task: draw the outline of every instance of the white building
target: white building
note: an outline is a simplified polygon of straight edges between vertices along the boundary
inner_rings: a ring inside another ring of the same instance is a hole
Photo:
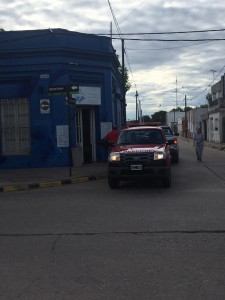
[[[173,130],[175,132],[179,132],[178,126],[179,120],[180,120],[185,117],[185,113],[183,112],[175,111],[171,111],[173,112],[167,112],[166,117],[166,125],[170,126]]]

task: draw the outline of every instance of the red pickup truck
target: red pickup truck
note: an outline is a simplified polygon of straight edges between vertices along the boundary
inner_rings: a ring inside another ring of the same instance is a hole
[[[114,145],[109,155],[108,162],[108,183],[110,188],[114,189],[119,187],[120,181],[135,180],[141,178],[148,178],[151,180],[156,179],[161,180],[162,186],[167,188],[171,186],[171,172],[170,165],[171,167],[169,141],[167,141],[162,128],[153,126],[140,126],[138,127],[133,127],[127,128],[121,131],[116,145]]]

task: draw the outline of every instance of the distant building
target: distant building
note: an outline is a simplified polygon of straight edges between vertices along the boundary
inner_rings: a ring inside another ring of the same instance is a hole
[[[167,112],[166,117],[166,125],[170,126],[173,130],[175,133],[179,131],[178,126],[179,120],[183,118],[185,115],[185,113],[184,112],[176,111],[170,111],[172,112]]]
[[[125,99],[123,99],[121,75],[118,70],[120,65],[110,38],[58,29],[49,29],[45,30],[13,31],[0,31],[0,63],[1,67],[0,78],[0,168],[60,167],[70,165],[72,156],[74,166],[92,162],[105,160],[105,152],[98,144],[101,138],[115,125],[122,127],[126,121]],[[73,97],[73,101],[68,101],[67,88],[70,89],[69,97]],[[55,93],[49,92],[52,87]]]

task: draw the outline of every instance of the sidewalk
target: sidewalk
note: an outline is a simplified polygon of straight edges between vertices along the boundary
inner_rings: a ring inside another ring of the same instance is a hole
[[[21,169],[0,169],[0,192],[14,191],[31,189],[57,186],[69,184],[76,184],[81,182],[85,182],[99,179],[106,178],[107,170],[107,163],[94,163],[90,164],[86,164],[80,167],[71,167],[71,177],[70,174],[70,167],[52,168],[43,168]]]
[[[204,146],[213,148],[223,151],[225,151],[225,143],[218,143],[214,142],[204,141]],[[180,135],[179,139],[180,139],[193,143],[193,139],[182,137]]]

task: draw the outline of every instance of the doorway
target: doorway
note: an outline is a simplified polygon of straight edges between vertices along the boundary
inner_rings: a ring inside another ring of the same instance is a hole
[[[76,134],[77,146],[81,147],[82,151],[83,163],[85,164],[90,163],[96,160],[96,156],[95,135],[95,111],[94,109],[86,108],[78,108],[77,111],[77,116],[76,121],[77,119],[76,130],[77,128]]]

